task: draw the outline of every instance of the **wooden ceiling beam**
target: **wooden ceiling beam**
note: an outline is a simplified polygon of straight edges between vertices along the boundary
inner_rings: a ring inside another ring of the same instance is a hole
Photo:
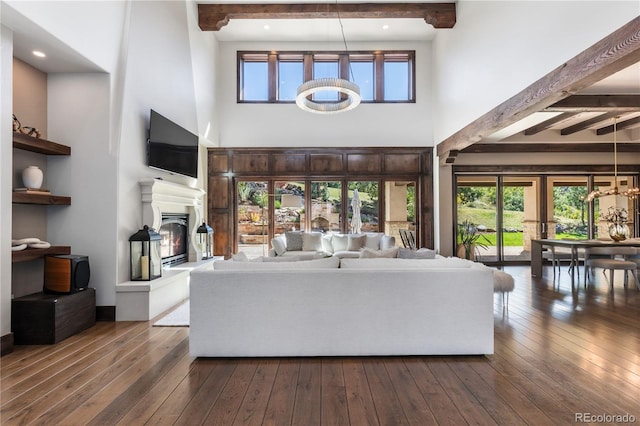
[[[511,143],[507,144],[501,143],[478,143],[470,146],[461,151],[461,154],[496,153],[553,153],[570,152],[593,153],[609,153],[613,152],[613,143]],[[619,152],[638,152],[638,144],[630,143],[618,143],[617,148]]]
[[[561,129],[561,135],[564,136],[579,132],[588,128],[594,125],[611,119],[619,115],[620,115],[620,111],[617,110],[606,113],[597,116],[568,127]]]
[[[563,113],[556,116],[529,128],[524,131],[524,134],[527,136],[533,135],[548,129],[553,126],[557,124],[568,120],[578,114],[577,112],[566,112],[568,113]]]
[[[619,111],[635,111],[640,110],[640,95],[630,95],[573,95],[561,100],[546,108],[545,111],[560,112],[569,111],[574,112],[591,111],[600,111],[605,112],[614,110]]]
[[[202,31],[218,31],[229,23],[229,19],[337,19],[339,10],[339,17],[346,19],[408,18],[416,18],[423,19],[435,28],[453,28],[456,22],[456,8],[455,3],[312,3],[283,4],[198,4],[199,25]]]
[[[636,127],[640,125],[640,117],[636,117],[631,119],[623,121],[618,122],[616,125],[617,130],[622,130],[628,128]],[[605,127],[597,129],[596,134],[600,136],[601,135],[609,134],[614,132],[614,126],[610,125]],[[638,149],[636,146],[636,152]]]
[[[535,112],[542,110],[612,74],[640,61],[640,16],[639,16],[549,73],[514,96],[447,138],[437,145],[438,156],[447,156],[449,151],[463,149]]]

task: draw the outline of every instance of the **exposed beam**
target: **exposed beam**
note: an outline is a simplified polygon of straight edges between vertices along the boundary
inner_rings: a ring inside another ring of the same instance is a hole
[[[636,127],[636,126],[640,125],[640,117],[636,117],[631,119],[619,122],[616,125],[617,130],[622,130],[626,128]],[[614,129],[614,125],[610,125],[605,127],[597,129],[596,134],[600,136],[606,134],[613,133]]]
[[[552,153],[569,152],[596,153],[600,152],[607,153],[613,152],[613,143],[511,143],[507,144],[503,143],[478,143],[470,146],[464,149],[460,154],[477,153]],[[617,143],[618,152],[638,152],[640,149],[640,145],[636,143]]]
[[[639,16],[546,75],[542,78],[438,144],[437,150],[438,156],[447,156],[449,151],[463,149],[535,112],[540,111],[568,96],[581,90],[610,75],[640,61],[640,16]]]
[[[588,111],[601,111],[603,112],[615,110],[620,111],[633,111],[640,110],[640,95],[573,95],[561,100],[546,108],[545,111],[571,111],[575,112]]]
[[[308,3],[299,3],[297,4],[198,4],[199,25],[202,31],[218,31],[229,23],[229,19],[337,19],[339,14],[340,18],[351,19],[404,18],[419,18],[436,28],[453,28],[456,22],[456,10],[455,3]]]
[[[563,129],[561,129],[561,135],[566,136],[586,129],[594,125],[611,119],[616,116],[620,115],[620,111],[614,111],[599,115],[590,119],[581,122]]]
[[[567,113],[563,113],[556,116],[529,128],[524,131],[524,134],[527,136],[533,135],[545,130],[557,124],[568,120],[575,116],[578,112],[569,112]]]

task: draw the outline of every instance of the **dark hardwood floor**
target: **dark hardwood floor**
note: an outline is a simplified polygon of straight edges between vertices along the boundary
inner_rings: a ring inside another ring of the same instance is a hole
[[[616,423],[640,419],[640,293],[634,288],[624,289],[620,275],[611,294],[601,273],[596,274],[596,285],[573,291],[565,267],[559,283],[552,283],[550,269],[546,280],[531,280],[528,267],[506,267],[516,279],[516,290],[511,294],[508,312],[502,310],[500,295],[495,296],[495,354],[488,356],[254,359],[193,359],[188,352],[188,327],[152,327],[152,322],[99,323],[93,328],[53,346],[20,346],[12,353],[1,358],[1,424],[110,425],[174,424],[267,425],[419,425],[442,424],[556,425],[599,420]]]

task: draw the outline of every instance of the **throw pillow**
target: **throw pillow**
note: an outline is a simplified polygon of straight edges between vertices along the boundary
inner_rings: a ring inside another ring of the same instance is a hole
[[[322,238],[322,245],[324,252],[330,255],[333,254],[332,237],[332,235],[323,235]]]
[[[273,262],[293,262],[301,260],[302,259],[298,256],[280,256],[276,257],[263,257],[263,262],[268,262],[266,263]]]
[[[394,236],[382,235],[380,242],[380,247],[379,247],[381,250],[388,249],[395,247],[395,238]]]
[[[380,244],[382,237],[385,234],[379,233],[368,233],[367,232],[366,237],[365,247],[375,250],[379,250],[380,248]]]
[[[336,234],[332,236],[332,243],[333,251],[334,253],[338,251],[343,251],[347,250],[348,245],[349,237],[348,235]]]
[[[322,238],[322,234],[318,232],[312,232],[310,233],[306,233],[302,234],[302,242],[303,240],[302,249],[304,251],[323,251]]]
[[[240,252],[236,254],[232,254],[232,260],[235,261],[245,262],[249,260],[245,252]]]
[[[298,231],[287,231],[285,233],[286,243],[286,247],[288,251],[301,251],[303,246],[303,233]]]
[[[419,250],[414,250],[403,248],[399,248],[398,254],[398,258],[409,259],[435,259],[436,251],[424,248],[418,249]]]
[[[394,248],[382,250],[372,250],[367,248],[363,248],[360,253],[360,258],[396,258],[398,253],[398,248]]]
[[[350,251],[358,251],[362,249],[364,247],[367,236],[365,235],[349,235],[348,242],[347,250]]]
[[[282,256],[287,250],[286,240],[284,236],[282,235],[271,240],[271,244],[274,250],[278,256]]]

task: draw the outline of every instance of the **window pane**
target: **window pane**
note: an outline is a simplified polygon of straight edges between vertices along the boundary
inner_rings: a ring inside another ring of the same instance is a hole
[[[246,61],[242,63],[243,73],[242,90],[240,98],[246,101],[268,101],[268,62],[248,62]]]
[[[311,184],[311,195],[312,199],[311,204],[311,227],[312,231],[329,232],[340,232],[341,194],[341,183],[338,181],[313,181]]]
[[[588,205],[584,202],[584,198],[587,194],[587,177],[574,177],[564,176],[562,177],[549,177],[548,180],[552,185],[553,197],[552,201],[553,205],[553,216],[548,219],[549,226],[547,232],[547,237],[553,239],[584,239],[588,238]]]
[[[250,257],[255,257],[264,256],[268,250],[268,203],[267,182],[246,181],[237,183],[237,209],[236,213],[237,221],[238,251],[243,251]]]
[[[339,75],[339,66],[337,61],[326,62],[314,62],[313,71],[314,79],[323,78],[337,78]],[[332,90],[323,91],[317,92],[312,96],[315,101],[339,101],[339,92]]]
[[[275,181],[275,188],[274,213],[275,227],[274,236],[280,235],[287,231],[301,230],[304,231],[305,227],[304,211],[305,183],[298,181],[294,182],[284,181]]]
[[[353,75],[349,77],[359,86],[362,100],[367,101],[372,101],[374,98],[374,65],[372,61],[368,62],[351,62],[350,66],[350,70]]]
[[[354,190],[357,189],[360,200],[360,214],[361,228],[360,232],[379,232],[378,220],[379,216],[379,209],[378,198],[379,190],[377,181],[352,181],[348,183],[348,220],[349,222],[348,227],[349,232],[353,232],[351,228],[354,220],[352,203],[354,195]]]
[[[303,62],[280,61],[278,67],[279,78],[278,99],[281,100],[295,100],[297,92],[297,88],[303,83]]]
[[[409,80],[409,62],[389,62],[385,61],[384,66],[384,100],[389,101],[406,101],[410,99]]]

